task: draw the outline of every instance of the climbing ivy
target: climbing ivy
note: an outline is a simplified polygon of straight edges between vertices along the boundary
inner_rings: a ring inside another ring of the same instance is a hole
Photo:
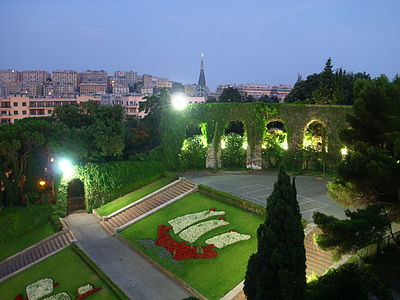
[[[164,164],[160,161],[124,161],[122,162],[91,163],[81,166],[76,166],[72,177],[67,179],[61,179],[57,186],[57,212],[62,215],[67,214],[67,207],[68,197],[67,193],[68,185],[72,180],[77,179],[81,180],[84,184],[86,210],[90,211],[115,199],[130,192],[136,188],[162,177],[165,169]]]

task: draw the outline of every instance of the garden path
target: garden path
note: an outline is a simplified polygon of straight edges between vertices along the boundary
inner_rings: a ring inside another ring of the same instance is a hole
[[[69,215],[65,219],[77,240],[77,244],[96,264],[130,299],[141,300],[174,299],[172,300],[181,299],[191,296],[186,290],[149,262],[118,239],[107,234],[103,228],[99,225],[98,220],[94,215],[84,213],[82,214]]]

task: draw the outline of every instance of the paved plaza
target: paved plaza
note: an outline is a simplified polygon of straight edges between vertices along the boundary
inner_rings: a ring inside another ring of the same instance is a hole
[[[266,200],[273,190],[273,186],[277,179],[277,173],[271,173],[247,174],[243,172],[227,172],[223,173],[189,173],[182,175],[196,183],[209,186],[215,189],[230,193],[254,203],[266,206]],[[300,210],[304,219],[312,223],[312,215],[314,211],[319,211],[326,214],[334,216],[341,219],[345,218],[344,208],[338,205],[327,197],[327,189],[326,187],[327,181],[314,176],[296,176],[297,197],[299,202]]]

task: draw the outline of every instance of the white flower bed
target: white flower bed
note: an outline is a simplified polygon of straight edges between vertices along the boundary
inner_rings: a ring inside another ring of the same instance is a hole
[[[91,284],[87,284],[87,285],[82,286],[78,288],[78,293],[81,295],[93,289],[93,286]]]
[[[173,228],[174,233],[176,234],[193,224],[210,217],[221,215],[223,215],[226,213],[223,211],[214,211],[206,210],[208,211],[203,211],[201,212],[184,215],[168,221],[168,222]]]
[[[39,280],[27,286],[26,289],[27,296],[29,300],[35,300],[40,298],[53,292],[53,280],[49,278],[45,278],[40,280]]]
[[[242,234],[235,232],[229,232],[219,235],[215,236],[206,240],[206,244],[212,244],[219,249],[223,248],[224,247],[235,243],[243,240],[247,240],[251,238],[251,236],[250,235]]]
[[[71,300],[70,296],[65,292],[63,292],[58,294],[42,299],[45,300]]]
[[[182,231],[179,235],[183,240],[193,243],[194,242],[201,236],[207,232],[219,227],[224,226],[229,224],[230,223],[223,220],[209,220],[211,221],[207,221],[199,223],[188,228]]]

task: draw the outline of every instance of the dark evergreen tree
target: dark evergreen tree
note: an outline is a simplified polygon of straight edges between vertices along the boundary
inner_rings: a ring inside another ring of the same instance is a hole
[[[260,225],[257,232],[258,238],[258,247],[257,252],[250,257],[247,269],[244,286],[244,292],[248,300],[281,299],[303,299],[306,282],[305,272],[306,268],[305,260],[304,237],[304,233],[301,221],[301,216],[297,200],[295,182],[290,183],[290,177],[286,174],[285,170],[281,167],[274,189],[267,201],[266,215],[266,219],[264,223]]]
[[[317,104],[333,104],[334,102],[334,78],[332,62],[331,58],[329,57],[325,65],[324,69],[320,75],[318,88],[312,93],[313,102]]]
[[[370,81],[363,79],[357,81],[354,88],[356,99],[353,109],[353,114],[348,117],[350,128],[341,132],[340,137],[350,151],[339,167],[338,172],[340,179],[339,184],[351,189],[354,195],[353,206],[364,207],[375,204],[383,206],[389,214],[392,220],[400,220],[400,96],[400,85],[395,82],[390,82],[384,75],[374,80]]]
[[[306,80],[298,80],[291,91],[285,98],[285,102],[289,103],[298,102],[304,103],[308,103],[312,104],[313,103],[312,94],[314,90],[316,90],[319,85],[319,79],[320,75],[318,74],[313,74],[308,76]]]

